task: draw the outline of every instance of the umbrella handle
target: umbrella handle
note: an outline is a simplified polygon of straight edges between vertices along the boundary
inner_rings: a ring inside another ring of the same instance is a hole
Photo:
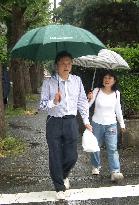
[[[96,74],[96,67],[94,73],[93,78],[91,90],[93,91],[95,78]]]
[[[58,92],[60,92],[60,89],[58,85]]]
[[[58,93],[60,91],[59,80],[59,75],[58,78]]]

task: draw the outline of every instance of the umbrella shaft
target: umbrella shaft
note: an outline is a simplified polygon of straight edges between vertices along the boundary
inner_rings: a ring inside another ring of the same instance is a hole
[[[94,86],[94,84],[96,73],[96,67],[94,73],[93,77],[92,86],[91,90],[93,90]]]

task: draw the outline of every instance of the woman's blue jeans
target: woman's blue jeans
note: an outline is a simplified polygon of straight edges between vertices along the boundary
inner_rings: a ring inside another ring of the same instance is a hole
[[[120,168],[119,155],[117,149],[117,124],[105,125],[98,124],[94,122],[92,122],[93,129],[93,133],[96,137],[98,141],[99,146],[101,147],[104,142],[105,142],[106,147],[107,151],[109,167],[110,168],[110,172],[120,172]],[[96,153],[91,153],[91,161],[93,166],[97,168],[101,167],[100,152],[94,152]]]

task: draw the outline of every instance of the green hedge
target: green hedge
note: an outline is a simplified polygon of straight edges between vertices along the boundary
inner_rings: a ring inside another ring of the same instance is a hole
[[[131,72],[139,72],[139,45],[135,48],[131,47],[133,48],[125,47],[127,48],[113,48],[111,49],[118,53],[126,60],[129,65],[131,69],[130,73]]]
[[[121,94],[122,105],[123,107],[125,117],[130,117],[132,115],[136,115],[139,111],[139,75],[121,75],[123,76],[119,76],[119,82]]]
[[[121,91],[121,95],[124,108],[124,113],[126,117],[130,117],[130,116],[138,113],[139,111],[139,45],[136,45],[135,49],[134,47],[116,48],[111,49],[113,50],[121,55],[127,62],[129,64],[130,70],[118,70],[119,80],[120,87]]]

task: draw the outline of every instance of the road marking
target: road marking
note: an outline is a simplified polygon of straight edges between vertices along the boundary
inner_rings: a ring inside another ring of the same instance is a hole
[[[138,185],[134,185],[118,186],[105,187],[95,188],[91,188],[75,189],[71,189],[66,191],[66,199],[64,199],[68,201],[73,200],[81,200],[79,201],[85,200],[94,199],[111,198],[116,197],[120,198],[130,196],[139,196],[139,183]],[[33,192],[27,193],[7,194],[0,194],[0,205],[6,204],[19,203],[19,204],[22,203],[39,202],[56,201],[56,192],[54,191],[44,191],[40,192]]]

